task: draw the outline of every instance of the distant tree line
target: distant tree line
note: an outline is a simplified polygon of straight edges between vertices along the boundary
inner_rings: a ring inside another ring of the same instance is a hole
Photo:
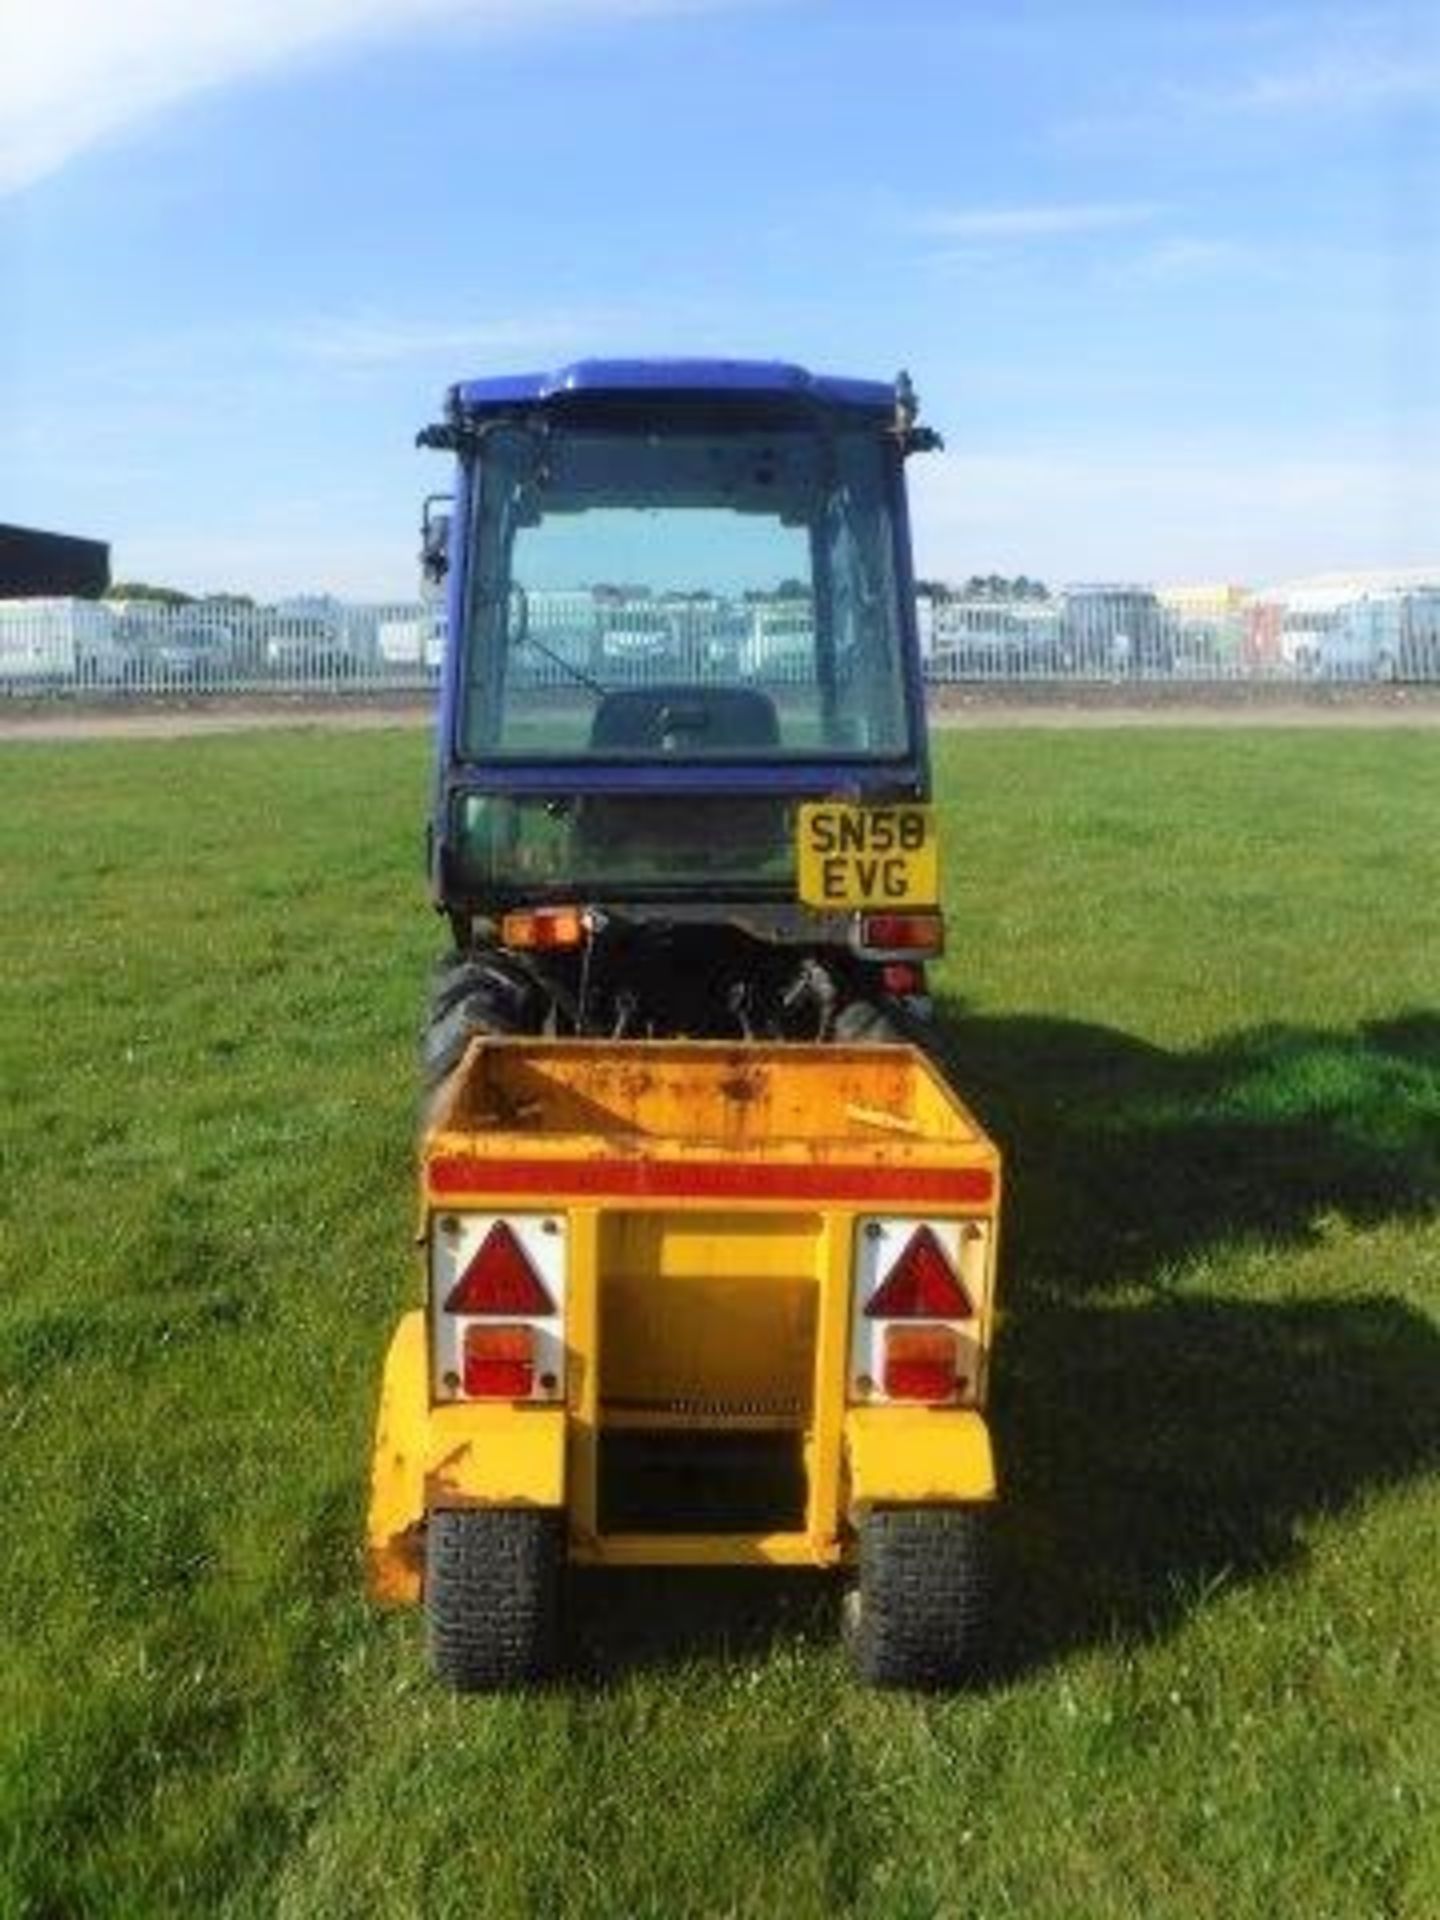
[[[1006,602],[1020,600],[1042,601],[1050,599],[1049,589],[1043,581],[1024,575],[1009,577],[993,574],[985,576],[973,574],[960,586],[941,580],[923,579],[916,582],[917,593],[936,602],[988,600]]]
[[[113,582],[102,597],[106,600],[147,602],[173,608],[193,605],[239,607],[253,607],[257,604],[251,596],[234,592],[212,593],[198,596],[170,587],[139,581]]]
[[[937,579],[917,579],[916,593],[937,603],[953,601],[1045,601],[1051,597],[1045,582],[1025,575],[1010,577],[992,573],[988,575],[971,574],[961,585]],[[258,603],[248,594],[218,591],[197,596],[169,586],[141,581],[117,581],[102,596],[107,600],[147,602],[169,607],[201,605],[250,609]],[[596,582],[592,590],[598,600],[623,602],[654,597],[652,587],[640,583]],[[745,600],[809,599],[811,590],[808,582],[794,577],[782,579],[773,590],[751,589],[744,594]],[[715,598],[710,590],[700,589],[687,592],[672,592],[663,597],[673,601],[705,602]]]

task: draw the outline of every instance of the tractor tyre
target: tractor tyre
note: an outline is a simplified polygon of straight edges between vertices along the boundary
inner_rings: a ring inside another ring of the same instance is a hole
[[[844,1044],[914,1045],[948,1077],[954,1069],[947,1061],[947,1038],[933,1018],[921,1014],[902,1001],[879,1002],[868,999],[855,999],[843,1006],[836,1017],[832,1031],[834,1041]]]
[[[833,1029],[834,1040],[844,1044],[876,1044],[893,1045],[903,1043],[907,1037],[895,1019],[881,1006],[872,1000],[856,999],[842,1007],[836,1017]]]
[[[859,1523],[859,1573],[846,1620],[850,1656],[858,1677],[869,1686],[939,1690],[975,1678],[981,1668],[991,1609],[990,1510],[984,1506],[939,1505],[872,1509]]]
[[[539,1030],[538,994],[532,983],[506,966],[500,956],[457,952],[439,964],[435,970],[420,1047],[421,1096],[428,1110],[461,1060],[471,1039],[479,1036],[520,1034]]]
[[[458,1693],[514,1689],[543,1679],[554,1669],[558,1643],[563,1551],[561,1514],[541,1509],[489,1508],[432,1511],[426,1530],[424,1589],[427,1651],[433,1674]]]

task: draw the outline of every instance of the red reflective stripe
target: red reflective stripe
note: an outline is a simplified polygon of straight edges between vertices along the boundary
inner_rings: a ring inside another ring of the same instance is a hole
[[[428,1182],[435,1194],[539,1194],[554,1202],[570,1195],[754,1199],[882,1201],[940,1205],[989,1202],[994,1194],[994,1173],[985,1167],[849,1167],[730,1162],[676,1162],[623,1158],[570,1161],[526,1160],[491,1161],[469,1156],[444,1156],[428,1163]]]

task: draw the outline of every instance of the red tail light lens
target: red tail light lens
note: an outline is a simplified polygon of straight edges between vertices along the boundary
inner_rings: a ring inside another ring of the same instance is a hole
[[[512,1228],[504,1221],[496,1221],[444,1302],[445,1310],[453,1314],[554,1315],[557,1305],[535,1270]]]
[[[925,972],[923,966],[910,963],[890,963],[881,968],[881,981],[885,992],[896,995],[908,995],[923,994],[925,987]]]
[[[877,1319],[968,1319],[974,1317],[975,1307],[933,1229],[924,1224],[916,1230],[901,1255],[865,1307],[866,1317]]]
[[[937,956],[943,947],[943,921],[940,913],[927,911],[916,913],[879,913],[862,915],[858,942],[863,949],[874,952],[911,952]]]
[[[935,1326],[891,1326],[884,1331],[882,1382],[887,1399],[923,1402],[943,1402],[954,1398],[961,1384],[958,1374],[958,1341],[953,1329]]]
[[[530,1327],[476,1324],[466,1328],[464,1336],[462,1381],[464,1393],[471,1398],[524,1399],[531,1397],[534,1384],[534,1335]]]

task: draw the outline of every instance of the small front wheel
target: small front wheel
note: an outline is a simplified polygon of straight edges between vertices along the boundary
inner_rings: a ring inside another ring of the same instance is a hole
[[[846,1636],[856,1674],[865,1683],[881,1687],[944,1688],[974,1678],[980,1670],[990,1617],[990,1509],[983,1505],[874,1508],[859,1522],[859,1580],[846,1608]]]
[[[427,1645],[431,1668],[440,1682],[460,1692],[491,1691],[520,1687],[544,1679],[553,1669],[557,1654],[563,1551],[562,1515],[534,1507],[432,1511],[427,1524],[424,1581]]]

